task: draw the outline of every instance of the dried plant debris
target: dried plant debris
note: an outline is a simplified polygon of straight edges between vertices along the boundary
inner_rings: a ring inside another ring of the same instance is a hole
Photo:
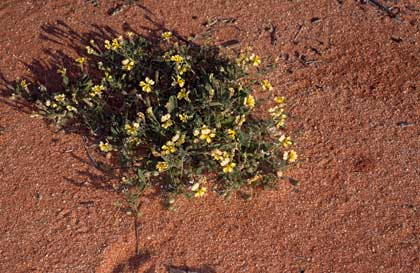
[[[131,6],[139,2],[139,0],[126,0],[122,3],[117,5],[109,10],[108,9],[108,13],[111,17],[112,16],[116,15],[124,11]]]

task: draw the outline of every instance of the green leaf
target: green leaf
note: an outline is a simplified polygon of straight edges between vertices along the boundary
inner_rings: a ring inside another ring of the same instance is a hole
[[[177,106],[177,100],[176,96],[172,95],[169,99],[165,106],[166,110],[167,108],[168,113],[172,113],[173,111]]]

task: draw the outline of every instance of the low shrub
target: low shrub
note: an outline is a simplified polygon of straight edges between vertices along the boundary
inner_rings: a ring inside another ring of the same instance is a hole
[[[76,74],[70,76],[65,67],[57,71],[62,76],[62,86],[53,92],[40,85],[30,84],[23,80],[16,85],[14,96],[35,103],[38,112],[59,126],[75,126],[88,129],[97,140],[100,151],[119,160],[125,171],[123,182],[127,187],[134,186],[141,192],[153,184],[168,196],[183,194],[189,197],[204,196],[208,188],[224,196],[246,185],[254,187],[275,185],[279,172],[297,159],[296,151],[290,150],[293,141],[285,133],[285,98],[273,96],[271,83],[260,73],[261,59],[249,49],[238,52],[223,50],[206,42],[201,46],[175,36],[170,32],[164,32],[159,42],[153,43],[140,36],[131,33],[100,44],[92,40],[86,48],[87,56],[76,58],[75,63],[80,68]],[[252,94],[253,89],[273,105],[266,115],[260,111],[255,111],[258,103]]]

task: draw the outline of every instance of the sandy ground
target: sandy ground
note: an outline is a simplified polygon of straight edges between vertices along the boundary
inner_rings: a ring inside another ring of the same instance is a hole
[[[218,23],[213,27],[216,41],[238,40],[241,46],[252,45],[259,55],[278,58],[278,68],[269,75],[277,93],[289,99],[290,129],[294,134],[301,160],[288,174],[301,182],[297,188],[281,180],[277,190],[257,192],[251,201],[234,198],[227,202],[213,195],[190,201],[179,199],[175,213],[165,210],[156,196],[146,196],[138,228],[139,255],[134,252],[136,243],[133,219],[117,206],[124,200],[110,187],[114,181],[90,166],[80,134],[59,132],[40,119],[33,119],[25,107],[15,104],[4,95],[0,100],[0,272],[114,272],[167,272],[167,267],[177,267],[202,273],[329,272],[420,272],[419,250],[420,162],[420,65],[420,5],[417,0],[379,1],[400,9],[397,18],[392,18],[373,5],[347,0],[336,1],[216,0],[197,0],[145,1],[114,16],[106,14],[118,1],[100,1],[99,8],[83,0],[3,0],[0,4],[0,69],[3,91],[6,83],[22,75],[54,87],[56,64],[60,65],[77,56],[82,37],[101,37],[130,30],[146,35],[165,28],[187,35],[202,31],[206,20],[236,18],[234,23]]]

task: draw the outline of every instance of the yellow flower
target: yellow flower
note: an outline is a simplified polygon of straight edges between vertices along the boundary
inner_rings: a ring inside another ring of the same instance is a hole
[[[291,137],[289,136],[285,137],[287,136],[283,135],[279,138],[279,142],[283,145],[284,148],[288,148],[289,146],[293,144]]]
[[[171,141],[167,141],[162,147],[162,154],[164,155],[168,155],[176,152],[177,148],[176,150],[175,144]]]
[[[28,82],[27,84],[26,80],[22,80],[20,83],[20,86],[24,89],[26,89],[28,86]]]
[[[254,54],[252,54],[249,58],[250,60],[253,64],[253,66],[257,66],[256,67],[260,65],[261,62],[260,57]]]
[[[61,75],[62,77],[66,75],[67,69],[65,68],[61,68],[63,69],[59,69],[58,68],[57,73]]]
[[[236,131],[232,129],[228,129],[227,134],[230,138],[235,139],[236,135]]]
[[[179,75],[177,75],[176,78],[172,84],[172,86],[178,85],[178,86],[182,88],[185,84],[185,82],[183,78]]]
[[[127,133],[127,134],[132,136],[137,134],[137,130],[139,129],[140,125],[139,123],[135,122],[131,125],[129,124],[125,124],[125,127],[124,127]]]
[[[57,94],[59,95],[55,95],[54,98],[57,102],[63,102],[65,99],[66,98],[64,94]]]
[[[133,38],[135,34],[133,32],[129,31],[126,33],[126,36],[130,39],[132,39]]]
[[[122,41],[122,37],[121,35],[118,39],[114,39],[112,40],[112,44],[111,46],[114,51],[120,48],[121,46],[120,41]]]
[[[144,113],[140,112],[138,112],[137,115],[137,120],[141,121],[145,121],[145,117]]]
[[[75,59],[76,63],[77,63],[81,65],[82,65],[86,62],[86,58],[82,57],[77,58]]]
[[[286,114],[282,114],[280,117],[280,119],[276,121],[276,126],[277,128],[284,127],[285,121],[285,120],[287,116]]]
[[[211,151],[211,155],[213,158],[214,159],[218,161],[223,159],[223,152],[218,149],[214,149]]]
[[[181,122],[186,123],[188,121],[189,117],[187,114],[179,114],[178,116],[181,121]]]
[[[100,150],[103,152],[109,152],[113,150],[113,148],[111,144],[102,142],[103,141],[100,141],[99,146]]]
[[[104,43],[104,47],[109,50],[110,48],[111,50],[111,44],[109,40],[105,40]]]
[[[166,129],[173,125],[173,123],[171,119],[171,115],[169,113],[161,117],[162,127]]]
[[[162,33],[161,37],[166,41],[170,40],[170,39],[172,36],[172,32],[169,31],[167,32]]]
[[[183,88],[178,92],[177,96],[178,100],[184,99],[189,102],[190,102],[189,95],[190,91],[186,91],[186,90],[187,89]]]
[[[133,144],[131,145],[137,146],[141,143],[141,139],[137,137],[133,136],[131,136],[127,139],[127,143],[129,144]]]
[[[156,165],[156,169],[160,172],[162,172],[166,171],[169,167],[167,162],[158,162]]]
[[[145,81],[141,81],[139,85],[141,87],[144,92],[148,93],[152,91],[152,87],[155,83],[154,81],[147,77],[146,76]]]
[[[169,120],[170,120],[171,116],[169,113],[161,117],[161,122],[165,122]]]
[[[177,66],[178,72],[180,75],[184,74],[187,70],[188,72],[188,66],[184,65],[180,65],[182,66]]]
[[[290,163],[292,163],[296,161],[298,157],[297,153],[293,150],[289,150],[291,151],[285,151],[283,154],[283,160],[288,161]]]
[[[202,140],[204,140],[208,143],[211,143],[213,138],[217,135],[215,133],[216,129],[210,129],[205,125],[203,125],[201,129],[201,133],[199,138]]]
[[[175,56],[171,56],[171,61],[175,62],[176,63],[180,63],[184,61],[184,58],[182,56],[178,55],[173,55]]]
[[[131,71],[133,68],[135,64],[135,62],[131,59],[126,59],[122,61],[122,69],[127,71]]]
[[[225,173],[229,173],[233,172],[234,168],[236,167],[236,163],[232,162],[230,163],[223,168],[223,172]]]
[[[268,80],[263,80],[261,84],[262,88],[265,92],[265,90],[271,91],[273,88],[271,84]]]
[[[261,180],[262,178],[263,180],[263,176],[259,174],[257,175],[256,175],[248,180],[248,184],[251,185]]]
[[[272,117],[276,119],[280,118],[284,113],[284,109],[278,106],[274,106],[276,107],[273,107],[268,110]]]
[[[173,125],[173,124],[172,120],[169,120],[167,121],[162,124],[162,127],[166,129]]]
[[[176,135],[173,136],[171,140],[176,146],[180,146],[185,143],[185,134],[181,134],[179,130],[178,132],[177,130]]]
[[[85,48],[87,53],[88,54],[92,55],[93,54],[97,54],[95,50],[91,47],[90,46],[86,46]]]
[[[105,71],[104,75],[106,80],[109,82],[113,80],[112,74],[111,76],[110,73]]]
[[[200,197],[204,196],[207,190],[207,188],[205,187],[201,187],[196,191],[194,196],[196,197]]]
[[[236,115],[235,122],[240,128],[242,126],[245,121],[246,120],[245,115],[238,115],[237,117]]]
[[[235,91],[236,90],[232,87],[231,87],[227,89],[229,90],[229,96],[232,97],[234,95]]]
[[[222,158],[220,160],[220,165],[223,167],[227,166],[231,161],[231,157],[225,150],[222,155]]]
[[[253,96],[252,95],[248,95],[244,100],[244,105],[252,109],[253,107],[254,109],[255,104],[255,100]]]
[[[93,97],[99,95],[97,96],[101,96],[103,90],[104,92],[105,88],[105,87],[101,85],[96,85],[92,87],[90,95]]]
[[[285,102],[285,98],[283,97],[276,97],[275,96],[274,101],[279,104],[283,104]]]
[[[77,112],[77,108],[73,107],[75,106],[67,105],[66,108],[68,111],[73,112]]]

